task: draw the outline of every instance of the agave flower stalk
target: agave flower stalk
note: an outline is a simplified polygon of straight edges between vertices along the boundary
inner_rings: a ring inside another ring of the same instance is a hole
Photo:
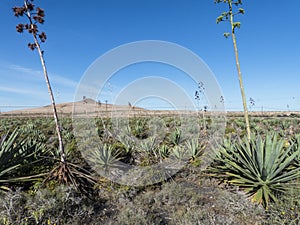
[[[65,158],[64,145],[63,145],[61,129],[59,122],[56,106],[54,97],[47,70],[42,49],[41,50],[40,42],[45,42],[47,37],[44,32],[39,32],[37,24],[44,24],[44,10],[38,7],[35,8],[34,4],[32,4],[32,0],[24,0],[24,5],[21,7],[14,7],[13,10],[16,17],[22,16],[26,16],[28,20],[28,24],[19,24],[16,26],[17,32],[21,33],[26,29],[33,37],[35,43],[29,43],[28,46],[31,50],[37,49],[43,70],[45,80],[48,90],[52,107],[53,112],[53,116],[55,121],[57,137],[58,137],[60,157],[61,162],[65,163]]]
[[[238,77],[241,94],[242,98],[246,128],[247,136],[249,141],[251,137],[250,128],[249,118],[247,104],[244,88],[242,74],[241,70],[239,57],[237,43],[235,33],[236,28],[240,28],[241,27],[241,23],[239,22],[235,22],[234,17],[239,14],[244,14],[245,12],[243,8],[239,8],[237,12],[234,12],[233,7],[233,5],[237,6],[242,5],[242,0],[235,0],[237,1],[229,0],[215,0],[214,3],[219,3],[223,2],[228,4],[229,9],[227,12],[223,12],[217,19],[216,22],[219,23],[223,21],[227,21],[230,23],[230,27],[231,27],[230,33],[224,33],[224,35],[227,39],[230,35],[232,38],[235,56],[236,66],[238,74]]]

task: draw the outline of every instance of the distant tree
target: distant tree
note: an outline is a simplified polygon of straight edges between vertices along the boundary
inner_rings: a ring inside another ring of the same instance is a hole
[[[240,88],[241,93],[242,97],[244,111],[244,115],[246,124],[246,129],[248,140],[250,140],[250,128],[248,112],[247,105],[243,83],[242,76],[239,59],[238,50],[235,33],[236,28],[240,28],[241,27],[241,23],[240,22],[236,22],[234,21],[234,17],[239,14],[244,14],[245,12],[243,8],[238,8],[236,12],[234,12],[233,7],[237,7],[241,5],[242,5],[242,0],[214,0],[215,3],[226,3],[229,7],[228,11],[224,12],[218,17],[217,16],[216,22],[219,23],[223,21],[227,21],[230,22],[231,28],[230,33],[224,33],[224,35],[227,39],[230,35],[232,38],[235,56],[236,65],[237,69]]]
[[[53,115],[55,122],[57,135],[59,143],[59,150],[60,154],[61,162],[65,162],[65,156],[64,147],[62,139],[61,128],[59,122],[55,101],[48,74],[44,58],[44,52],[41,48],[40,44],[45,42],[47,38],[45,32],[40,32],[38,25],[43,24],[45,20],[44,18],[45,16],[44,10],[38,7],[33,4],[33,0],[24,0],[24,5],[20,7],[14,7],[13,10],[15,17],[27,17],[27,23],[21,23],[16,26],[17,32],[22,33],[26,30],[30,34],[32,35],[33,39],[33,43],[28,43],[29,49],[33,50],[37,49],[43,70],[44,76],[48,90],[53,111]]]

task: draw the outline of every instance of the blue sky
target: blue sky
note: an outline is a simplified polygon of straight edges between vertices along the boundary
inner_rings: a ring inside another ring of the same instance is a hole
[[[88,0],[84,2],[67,0],[55,1],[43,1],[38,0],[34,2],[46,11],[46,23],[39,28],[47,33],[48,38],[43,47],[46,61],[57,102],[73,101],[77,85],[87,69],[96,59],[108,51],[121,45],[135,41],[148,40],[161,40],[175,43],[184,47],[197,54],[209,67],[213,71],[225,98],[225,105],[227,110],[241,110],[242,106],[231,39],[226,39],[221,35],[229,30],[229,23],[216,24],[215,19],[219,14],[227,9],[225,4],[214,4],[213,0]],[[300,8],[300,2],[296,0],[278,4],[273,1],[243,0],[243,7],[246,11],[245,15],[236,18],[242,23],[241,29],[237,31],[237,37],[241,67],[243,75],[247,100],[251,97],[255,100],[255,105],[252,110],[300,110],[300,47],[299,43],[300,27],[300,21],[298,15]],[[0,111],[6,111],[16,107],[41,106],[49,104],[49,99],[37,53],[29,50],[26,45],[31,39],[30,35],[16,33],[15,26],[25,20],[14,17],[11,8],[23,2],[19,0],[1,0],[0,5],[1,36],[0,49]],[[119,79],[117,75],[111,82],[110,92],[118,92],[139,73],[127,73]],[[140,69],[150,71],[148,75],[162,75],[155,73],[157,66],[151,67]],[[185,89],[192,98],[197,87],[191,86]],[[177,83],[185,83],[185,77],[176,76]],[[109,96],[99,96],[100,101],[104,101]],[[170,68],[169,74],[175,72]]]

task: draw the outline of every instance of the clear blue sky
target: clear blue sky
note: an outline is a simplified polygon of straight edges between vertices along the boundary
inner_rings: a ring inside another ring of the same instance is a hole
[[[98,0],[76,1],[67,0],[55,1],[44,1],[38,0],[34,2],[46,11],[46,23],[39,28],[47,33],[48,38],[44,46],[46,61],[57,102],[73,101],[76,87],[84,73],[91,63],[106,52],[120,45],[135,41],[146,40],[162,40],[176,43],[189,49],[201,57],[214,73],[224,94],[227,110],[242,110],[242,104],[240,95],[231,39],[226,39],[221,35],[229,30],[229,23],[216,24],[215,19],[219,14],[227,9],[226,4],[214,4],[214,0]],[[237,30],[237,38],[239,50],[241,67],[243,75],[247,99],[251,97],[255,100],[255,110],[282,110],[287,110],[288,106],[290,110],[300,110],[300,46],[299,42],[300,30],[300,21],[299,16],[300,4],[299,0],[283,1],[275,1],[243,0],[243,7],[247,13],[237,18],[242,24],[241,30]],[[11,8],[15,5],[22,4],[22,0],[0,0],[1,37],[0,48],[0,111],[11,109],[4,106],[40,106],[49,104],[49,98],[44,82],[38,55],[27,48],[27,44],[32,38],[26,33],[21,35],[15,32],[15,25],[25,20],[14,17]],[[116,79],[112,85],[117,89],[122,88]],[[194,89],[190,87],[190,96],[194,95]]]

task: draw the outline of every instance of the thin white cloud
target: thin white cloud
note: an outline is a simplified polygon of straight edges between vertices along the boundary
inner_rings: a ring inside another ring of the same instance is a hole
[[[36,95],[37,93],[33,91],[29,90],[22,89],[10,87],[1,87],[0,85],[0,91],[5,92],[13,93],[18,94],[25,94]]]
[[[9,70],[10,69],[17,72],[23,73],[27,75],[32,75],[28,77],[37,79],[38,81],[42,81],[44,80],[44,76],[42,71],[40,70],[36,70],[18,65],[12,64],[10,65],[9,66]],[[49,74],[50,82],[56,85],[58,85],[75,88],[77,86],[77,82],[73,81],[74,80],[69,79],[57,74],[53,73],[50,72]]]
[[[9,69],[10,69],[17,72],[24,73],[29,75],[40,76],[42,75],[42,71],[38,70],[34,70],[30,68],[24,67],[19,65],[11,64],[10,66],[9,64]]]
[[[49,96],[44,77],[42,70],[37,70],[22,66],[10,63],[1,63],[0,59],[1,68],[0,73],[1,80],[0,87],[0,95],[3,99],[0,99],[0,106],[7,105],[19,106],[22,105],[44,105],[48,104],[49,100]],[[77,86],[77,82],[60,75],[53,73],[49,73],[50,81],[52,85],[52,89],[55,96],[56,102],[68,102],[73,101],[75,91]]]
[[[50,75],[53,82],[60,85],[64,86],[73,87],[71,88],[76,88],[77,86],[77,82],[74,81],[70,79],[54,74],[51,73]]]

